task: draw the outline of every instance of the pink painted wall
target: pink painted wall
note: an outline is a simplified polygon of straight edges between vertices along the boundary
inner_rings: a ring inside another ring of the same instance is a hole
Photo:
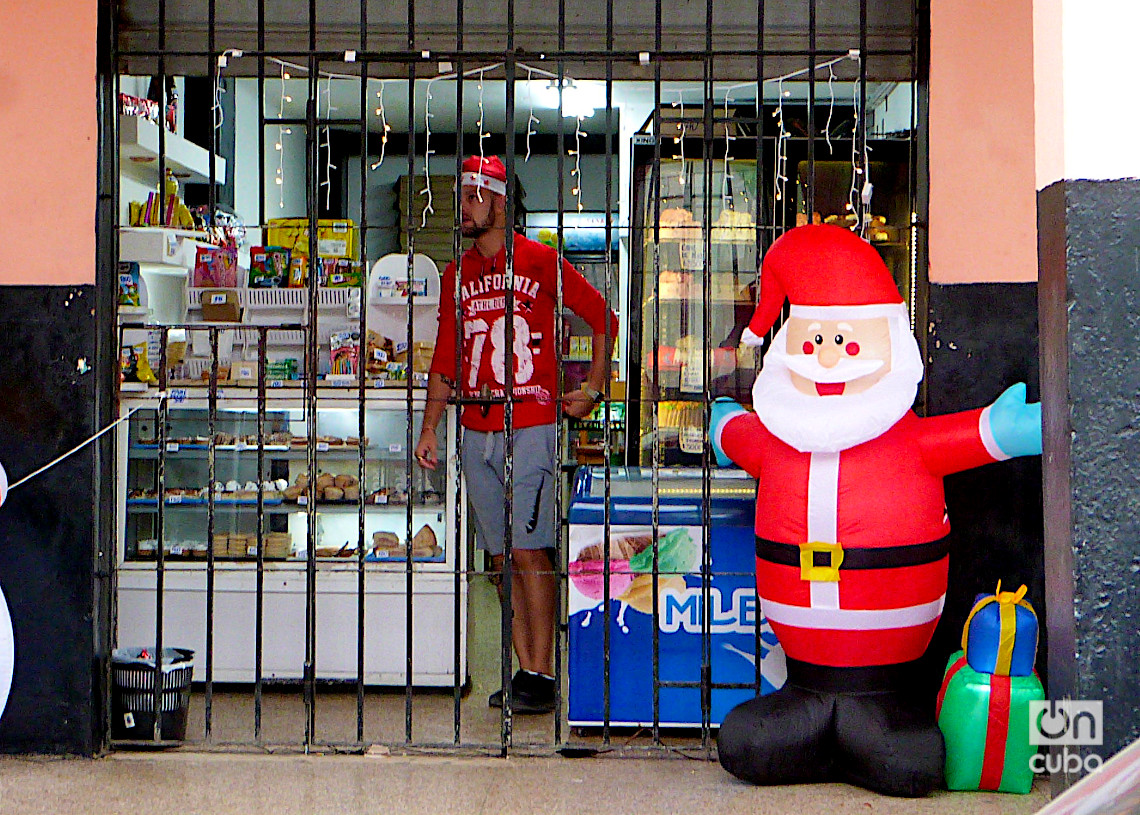
[[[7,40],[0,63],[0,146],[6,159],[0,177],[0,284],[93,284],[95,280],[95,224],[97,131],[96,97],[97,3],[72,0],[39,0],[31,5],[14,2],[0,3],[0,28]]]
[[[1034,77],[1033,0],[933,0],[931,7],[930,146],[930,219],[929,242],[930,276],[931,283],[1018,282],[1037,280],[1034,114]]]

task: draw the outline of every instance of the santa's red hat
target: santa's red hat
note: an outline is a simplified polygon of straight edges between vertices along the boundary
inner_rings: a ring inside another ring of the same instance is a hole
[[[507,175],[505,166],[497,156],[470,156],[462,164],[461,184],[478,187],[500,195],[506,195],[507,189]]]
[[[763,260],[760,285],[760,300],[743,338],[746,344],[759,345],[781,313],[785,299],[790,302],[793,315],[823,319],[857,319],[880,316],[906,316],[903,301],[893,278],[877,251],[866,241],[851,231],[837,226],[821,224],[801,226],[790,230],[773,243]]]

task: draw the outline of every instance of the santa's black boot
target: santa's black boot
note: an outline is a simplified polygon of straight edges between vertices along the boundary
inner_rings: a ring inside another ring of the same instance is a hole
[[[889,691],[881,693],[843,694],[836,698],[835,724],[836,754],[835,764],[838,776],[853,784],[887,795],[905,797],[922,797],[943,785],[945,751],[943,738],[934,718],[933,701],[912,698],[907,692]]]
[[[773,694],[754,698],[737,706],[725,718],[718,733],[718,754],[720,762],[726,770],[742,780],[761,785],[793,784],[826,781],[832,777],[834,703],[832,695],[815,693],[789,684]]]

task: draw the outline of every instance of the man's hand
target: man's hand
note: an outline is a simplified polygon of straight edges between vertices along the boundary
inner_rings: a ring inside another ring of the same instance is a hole
[[[434,470],[438,463],[438,440],[434,429],[425,426],[421,432],[420,437],[415,449],[414,456],[418,464],[425,469]]]
[[[579,419],[583,419],[589,415],[594,409],[596,403],[592,397],[579,388],[566,394],[562,397],[563,409],[564,414],[572,418]]]

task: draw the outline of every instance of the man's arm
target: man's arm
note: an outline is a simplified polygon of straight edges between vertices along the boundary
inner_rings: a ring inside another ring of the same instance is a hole
[[[438,462],[438,439],[436,433],[436,428],[445,411],[453,390],[441,374],[432,372],[429,376],[423,422],[419,439],[415,449],[415,459],[424,468],[434,470]]]
[[[613,345],[613,337],[595,333],[593,336],[591,365],[584,384],[599,394],[604,394],[605,385],[609,376]],[[565,414],[574,418],[584,418],[591,413],[596,403],[595,398],[581,387],[566,394],[563,398],[563,405]]]

